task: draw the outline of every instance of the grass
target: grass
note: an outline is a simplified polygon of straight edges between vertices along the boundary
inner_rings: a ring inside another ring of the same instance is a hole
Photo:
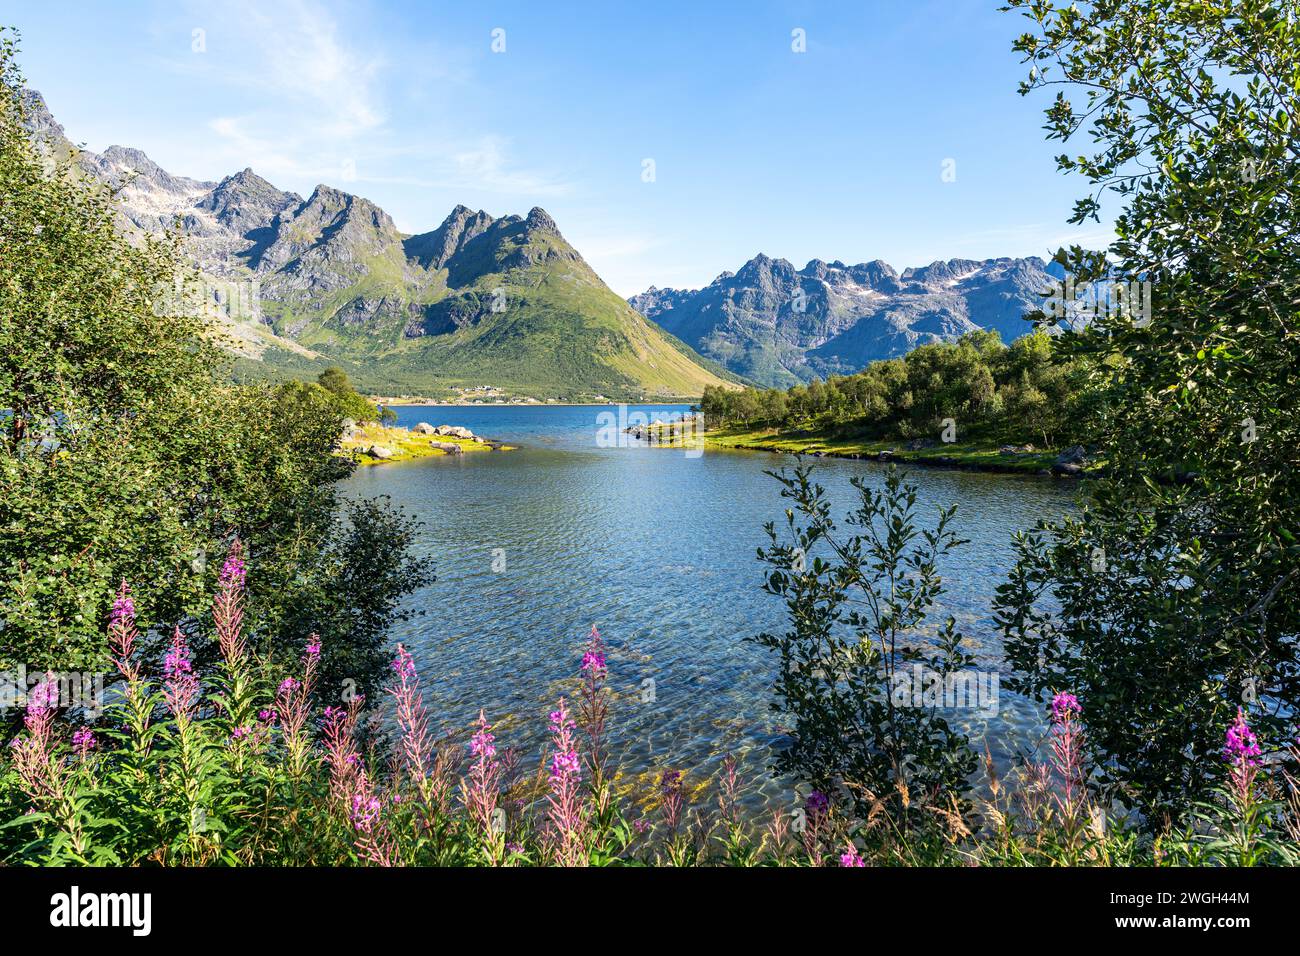
[[[344,455],[355,456],[361,465],[370,465],[452,454],[435,446],[442,444],[458,445],[464,453],[498,450],[512,450],[512,446],[488,443],[484,441],[437,435],[424,435],[407,428],[388,426],[376,423],[366,423],[356,427],[351,434],[342,440],[339,451]],[[389,458],[380,458],[370,454],[367,450],[373,446],[389,447],[395,453]]]
[[[923,449],[908,449],[906,440],[843,438],[827,432],[783,432],[777,429],[729,426],[705,431],[705,445],[711,447],[852,458],[877,459],[926,466],[962,468],[995,472],[1037,475],[1049,471],[1057,456],[1057,451],[1037,450],[1030,452],[1003,452],[999,450],[1005,443],[977,441],[946,443]],[[682,444],[680,439],[660,443],[657,447],[673,447]]]

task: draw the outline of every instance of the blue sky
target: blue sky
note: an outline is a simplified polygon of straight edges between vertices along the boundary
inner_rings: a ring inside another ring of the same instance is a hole
[[[277,185],[304,194],[323,181],[379,203],[409,233],[435,228],[457,202],[501,216],[541,205],[614,290],[626,296],[650,286],[698,287],[760,252],[794,261],[884,259],[899,269],[943,258],[1046,254],[1064,241],[1104,244],[1106,229],[1070,227],[1066,221],[1083,184],[1056,172],[1052,157],[1061,147],[1043,140],[1040,96],[1021,98],[1015,89],[1024,72],[1009,44],[1022,29],[1019,15],[997,12],[998,0],[881,0],[838,3],[764,2],[443,3],[427,2],[16,3],[0,0],[0,21],[23,31],[22,67],[74,140],[97,150],[114,143],[139,147],[171,172],[214,181],[248,165]],[[794,52],[794,30],[803,30],[807,51]]]

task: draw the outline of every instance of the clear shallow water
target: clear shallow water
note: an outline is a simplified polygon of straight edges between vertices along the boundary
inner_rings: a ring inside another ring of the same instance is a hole
[[[435,560],[438,581],[410,599],[427,613],[393,630],[416,658],[432,714],[450,730],[463,729],[485,708],[502,744],[523,747],[525,766],[538,758],[548,712],[559,694],[574,695],[581,647],[593,623],[609,645],[612,750],[629,775],[683,768],[692,782],[711,774],[728,751],[741,756],[751,782],[750,806],[788,798],[788,788],[764,771],[779,730],[767,702],[775,667],[766,652],[743,639],[761,631],[785,630],[782,603],[761,590],[764,566],[755,557],[766,521],[780,521],[785,505],[776,482],[763,471],[793,465],[794,457],[760,452],[709,451],[690,458],[680,448],[598,447],[599,419],[610,407],[422,407],[396,407],[400,425],[451,423],[520,446],[513,451],[442,457],[363,468],[348,482],[350,495],[386,495],[425,522],[417,547]],[[1039,478],[917,469],[909,476],[919,487],[918,512],[928,523],[938,506],[958,502],[957,532],[971,540],[942,567],[948,591],[942,611],[956,615],[983,670],[997,670],[1000,660],[990,601],[1011,560],[1011,531],[1069,510],[1078,486]],[[1002,758],[1034,747],[1042,735],[1041,711],[1002,688],[998,713],[989,719],[965,710],[957,720]],[[847,480],[857,474],[882,482],[885,465],[827,458],[816,460],[815,475],[831,494],[837,522],[856,499]],[[680,414],[686,406],[639,406],[654,418]],[[647,680],[653,680],[654,702],[643,702]]]

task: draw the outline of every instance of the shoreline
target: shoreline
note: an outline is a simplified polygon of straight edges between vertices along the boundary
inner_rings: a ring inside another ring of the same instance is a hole
[[[1075,480],[1100,477],[1101,470],[1063,464],[1059,451],[976,442],[937,444],[909,449],[901,441],[844,439],[822,434],[793,436],[773,430],[749,430],[731,428],[702,432],[705,447],[867,461],[989,473]],[[671,436],[663,441],[650,441],[651,447],[685,447],[682,436]],[[644,427],[652,434],[663,431],[664,426],[654,423]]]

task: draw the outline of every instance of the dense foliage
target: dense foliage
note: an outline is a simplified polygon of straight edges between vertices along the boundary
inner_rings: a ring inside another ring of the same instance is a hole
[[[411,524],[378,504],[343,510],[336,484],[353,466],[335,453],[344,418],[338,394],[319,386],[235,386],[227,380],[228,361],[208,320],[178,305],[168,291],[202,278],[185,270],[175,238],[126,237],[119,231],[113,192],[81,176],[73,158],[46,155],[22,127],[13,38],[0,31],[0,442],[0,669],[103,670],[102,632],[116,586],[125,578],[145,582],[134,595],[141,616],[150,621],[180,621],[202,652],[209,646],[199,622],[214,571],[236,534],[246,543],[248,561],[269,585],[248,612],[268,649],[282,644],[286,626],[331,632],[339,648],[356,648],[353,668],[372,658],[385,621],[396,613],[397,599],[427,576],[427,565],[409,555]],[[355,670],[349,675],[361,688],[373,683],[377,673]]]
[[[899,438],[940,435],[945,419],[952,419],[962,436],[1039,442],[1048,447],[1079,437],[1086,403],[1081,368],[1058,359],[1050,334],[1041,331],[1024,336],[1006,347],[994,330],[969,333],[955,342],[922,345],[900,358],[874,362],[860,372],[781,390],[706,388],[700,406],[710,428],[730,425],[813,430],[829,429],[841,435]]]
[[[1018,687],[1031,694],[1069,688],[1090,702],[1088,741],[1104,790],[1143,812],[1150,827],[1176,823],[1211,789],[1223,725],[1241,706],[1270,745],[1269,757],[1288,760],[1300,698],[1300,602],[1295,599],[1300,566],[1300,415],[1295,379],[1300,362],[1300,226],[1296,196],[1300,175],[1300,27],[1293,2],[1100,1],[1083,5],[1011,0],[1033,25],[1016,45],[1031,66],[1023,91],[1057,89],[1046,115],[1051,138],[1089,142],[1088,152],[1059,157],[1060,168],[1086,176],[1090,192],[1076,207],[1075,222],[1096,216],[1108,194],[1121,203],[1108,259],[1078,248],[1061,252],[1057,261],[1081,282],[1109,275],[1151,283],[1150,322],[1114,312],[1058,338],[1058,348],[1084,362],[1099,398],[1096,436],[1113,468],[1082,514],[1023,537],[1016,569],[999,596],[999,618]]]

